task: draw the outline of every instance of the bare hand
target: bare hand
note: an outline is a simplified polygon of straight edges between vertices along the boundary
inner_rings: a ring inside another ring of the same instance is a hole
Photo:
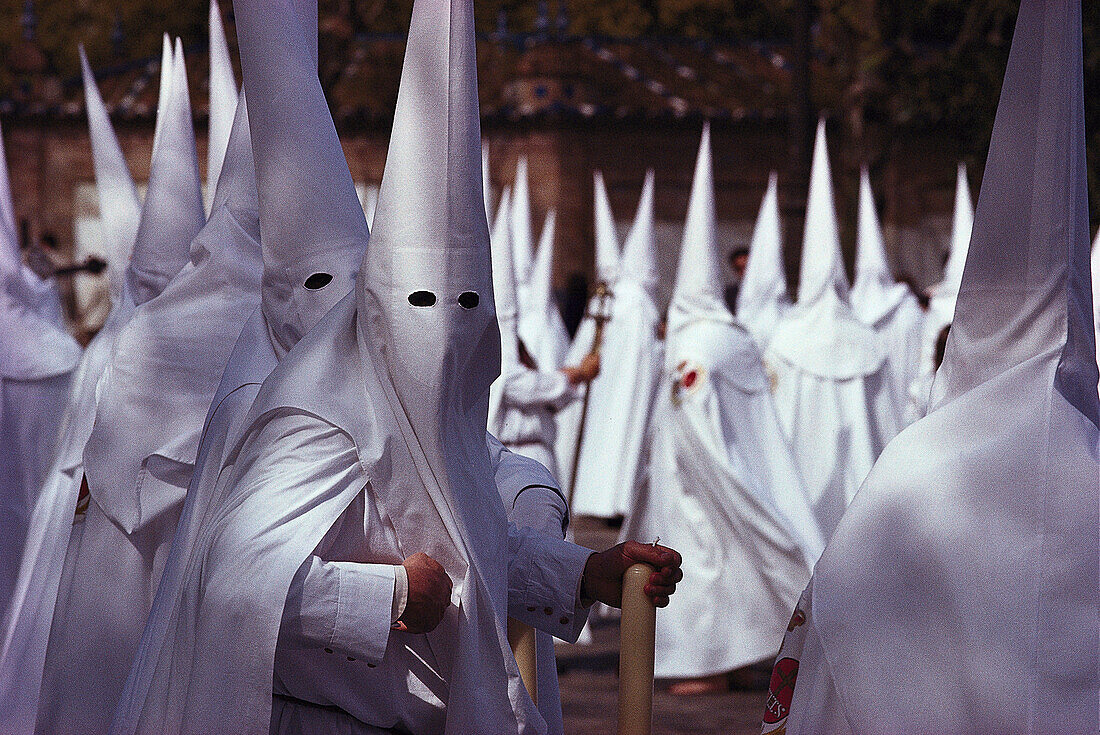
[[[594,353],[590,353],[584,357],[578,365],[574,367],[568,367],[562,368],[571,384],[576,385],[583,383],[588,383],[595,379],[599,374],[600,370],[600,358],[598,354]]]
[[[436,628],[442,620],[450,601],[452,582],[441,565],[425,553],[419,552],[404,560],[403,565],[408,575],[408,592],[406,606],[398,622],[401,628],[412,633],[426,633]]]
[[[676,585],[683,577],[680,554],[671,548],[629,541],[602,552],[592,554],[586,564],[583,577],[583,594],[586,598],[598,600],[612,607],[622,607],[622,578],[629,567],[640,562],[649,564],[656,569],[647,582],[644,591],[654,605],[661,608],[668,605],[670,595],[674,593]]]

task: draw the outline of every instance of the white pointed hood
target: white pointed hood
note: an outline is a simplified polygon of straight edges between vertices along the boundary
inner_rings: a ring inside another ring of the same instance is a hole
[[[139,305],[157,296],[188,260],[190,244],[205,222],[200,179],[186,72],[181,41],[177,38],[173,67],[171,87],[160,138],[151,163],[150,178],[128,271],[128,287],[135,304]]]
[[[141,207],[130,171],[123,155],[83,48],[81,45],[79,51],[81,63],[100,216],[106,240],[107,271],[113,301],[117,301],[121,294],[141,216]]]
[[[675,285],[668,315],[668,330],[671,335],[697,320],[714,320],[733,324],[734,320],[724,301],[724,287],[719,260],[716,226],[715,198],[710,139],[709,122],[704,124],[694,174]]]
[[[512,209],[510,218],[513,261],[516,273],[516,279],[521,308],[525,305],[527,298],[527,287],[534,258],[534,239],[528,176],[528,163],[525,155],[521,155],[518,160],[513,188]]]
[[[865,323],[874,326],[890,314],[904,301],[911,297],[908,287],[895,281],[887,260],[882,232],[877,214],[868,171],[865,165],[861,170],[858,218],[856,272],[855,283],[850,294],[853,310]]]
[[[1025,0],[1015,35],[995,123],[971,239],[944,363],[934,383],[930,411],[1047,350],[1061,351],[1056,389],[1095,424],[1099,422],[1095,405],[1097,378],[1089,256],[1089,239],[1085,171],[1080,8],[1077,2],[1030,3]]]
[[[594,185],[595,252],[596,279],[612,287],[617,279],[620,266],[620,249],[618,235],[603,175],[599,170],[593,173]]]
[[[509,373],[520,368],[518,344],[518,308],[514,269],[511,257],[509,218],[511,202],[511,188],[506,186],[502,193],[491,233],[491,248],[494,300],[501,341],[501,377],[493,382],[490,392],[490,402],[487,423],[490,433],[497,434],[501,427],[499,423],[503,416],[504,380]]]
[[[931,288],[931,308],[945,324],[952,320],[970,244],[975,215],[969,187],[965,163],[960,162],[958,166],[956,191],[949,253],[941,281]]]
[[[736,307],[738,320],[751,330],[758,344],[765,345],[769,342],[778,320],[791,306],[783,260],[781,223],[779,210],[777,175],[774,171],[770,174],[768,185],[754,227],[747,266],[738,294]]]
[[[561,367],[569,347],[569,337],[553,292],[552,281],[554,262],[554,241],[556,233],[556,212],[550,209],[544,222],[535,259],[531,267],[527,287],[527,301],[520,303],[520,315],[519,336],[540,370],[555,370]]]
[[[209,104],[206,189],[208,201],[212,202],[213,194],[218,182],[234,120],[238,95],[221,15],[217,0],[210,0],[209,15]]]
[[[769,351],[802,370],[818,377],[834,380],[845,380],[874,373],[883,365],[885,354],[881,341],[871,328],[858,319],[850,305],[848,284],[840,251],[839,232],[834,206],[823,118],[818,126],[808,198],[798,302],[780,321],[768,346]]]
[[[521,685],[505,632],[507,604],[506,521],[484,445],[490,385],[500,372],[500,335],[495,312],[489,235],[482,191],[473,1],[467,0],[415,0],[390,145],[380,192],[375,228],[360,271],[356,307],[361,349],[369,351],[368,369],[377,374],[418,474],[423,490],[391,501],[398,506],[413,503],[437,514],[421,511],[431,525],[399,529],[398,537],[422,539],[427,553],[441,562],[455,583],[453,596],[460,598],[461,615],[450,612],[442,625],[456,664],[444,675],[449,685],[446,733],[542,730],[542,722],[529,698],[517,694]],[[403,514],[386,509],[395,522]]]
[[[259,306],[261,260],[258,229],[256,184],[245,99],[242,93],[210,219],[190,244],[192,258],[159,295],[138,307],[120,334],[100,387],[94,427],[83,452],[90,490],[104,513],[129,534],[178,505],[192,473],[206,414],[244,322]],[[161,154],[172,149],[171,118],[162,139]]]
[[[634,220],[624,243],[621,256],[618,282],[622,281],[631,283],[642,289],[651,299],[656,300],[658,281],[654,208],[655,177],[651,168],[646,174]]]
[[[57,327],[64,327],[61,305],[56,286],[52,281],[41,278],[23,262],[14,212],[14,206],[2,131],[0,131],[0,289],[6,289],[18,302]]]
[[[841,715],[853,732],[1039,732],[1051,718],[1066,732],[1098,732],[1100,574],[1097,368],[1090,315],[1081,10],[1079,0],[1022,0],[992,134],[968,257],[945,359],[937,378],[932,410],[889,444],[844,516],[816,568],[809,615],[826,666],[803,667],[796,686],[817,688],[809,672],[828,669],[843,700]],[[812,704],[802,716],[811,732],[817,715]]]
[[[798,297],[799,305],[807,305],[824,297],[827,292],[833,292],[841,301],[848,302],[848,281],[844,269],[841,253],[838,224],[835,209],[824,118],[818,124],[812,164],[807,205]]]
[[[237,31],[244,83],[250,102],[250,125],[258,180],[263,261],[262,308],[274,349],[281,359],[335,304],[350,292],[370,233],[317,73],[317,23],[315,3],[296,3],[291,7],[266,10],[257,3],[244,3],[237,11]],[[294,20],[276,24],[269,15],[295,14]]]
[[[536,251],[536,256],[531,268],[529,281],[530,303],[533,313],[541,315],[549,315],[550,309],[556,308],[552,290],[552,281],[554,261],[554,240],[556,233],[556,210],[550,210],[545,219]]]

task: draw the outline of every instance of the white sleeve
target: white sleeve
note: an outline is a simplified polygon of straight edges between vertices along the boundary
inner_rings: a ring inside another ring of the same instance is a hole
[[[375,664],[379,663],[385,654],[394,611],[398,607],[395,565],[326,561],[311,555],[302,565],[291,582],[282,616],[277,648],[319,649]]]
[[[528,368],[521,368],[510,372],[505,378],[503,400],[505,405],[520,409],[548,406],[555,411],[560,410],[577,398],[577,391],[563,372],[555,371],[544,372]]]
[[[532,530],[509,524],[509,584],[508,613],[511,617],[568,642],[576,641],[588,618],[588,606],[581,601],[581,585],[585,566],[593,551],[565,541],[549,537]]]
[[[510,521],[522,528],[526,527],[555,538],[564,538],[568,522],[568,512],[566,500],[551,472],[535,460],[512,452],[506,448],[491,434],[487,434],[487,442],[495,474],[496,484]]]

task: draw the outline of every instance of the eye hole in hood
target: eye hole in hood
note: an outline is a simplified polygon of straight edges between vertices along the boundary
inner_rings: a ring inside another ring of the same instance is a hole
[[[427,291],[415,291],[408,296],[408,300],[411,305],[417,307],[431,307],[435,305],[437,299],[434,293]]]
[[[304,287],[310,290],[319,290],[324,288],[333,280],[333,276],[327,273],[319,272],[311,275],[304,281]]]
[[[480,301],[479,293],[468,291],[459,295],[458,300],[459,305],[466,309],[472,309],[478,306]]]

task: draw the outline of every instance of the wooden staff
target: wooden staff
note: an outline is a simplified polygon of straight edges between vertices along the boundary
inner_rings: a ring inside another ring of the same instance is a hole
[[[620,654],[619,670],[618,735],[651,735],[655,648],[655,627],[656,609],[644,591],[649,578],[655,570],[649,564],[639,563],[628,568],[623,579]]]
[[[576,444],[572,460],[568,492],[567,504],[570,519],[572,515],[576,481],[577,481],[590,400],[590,382],[586,382],[583,387],[582,406]],[[589,354],[599,356],[602,344],[604,326],[610,317],[607,313],[607,301],[613,295],[606,282],[600,281],[596,287],[594,309],[587,315],[595,321],[595,330],[593,344]]]
[[[507,623],[507,631],[508,639],[520,671],[521,679],[533,702],[537,705],[538,701],[537,682],[537,667],[535,630],[524,623],[509,617]]]

